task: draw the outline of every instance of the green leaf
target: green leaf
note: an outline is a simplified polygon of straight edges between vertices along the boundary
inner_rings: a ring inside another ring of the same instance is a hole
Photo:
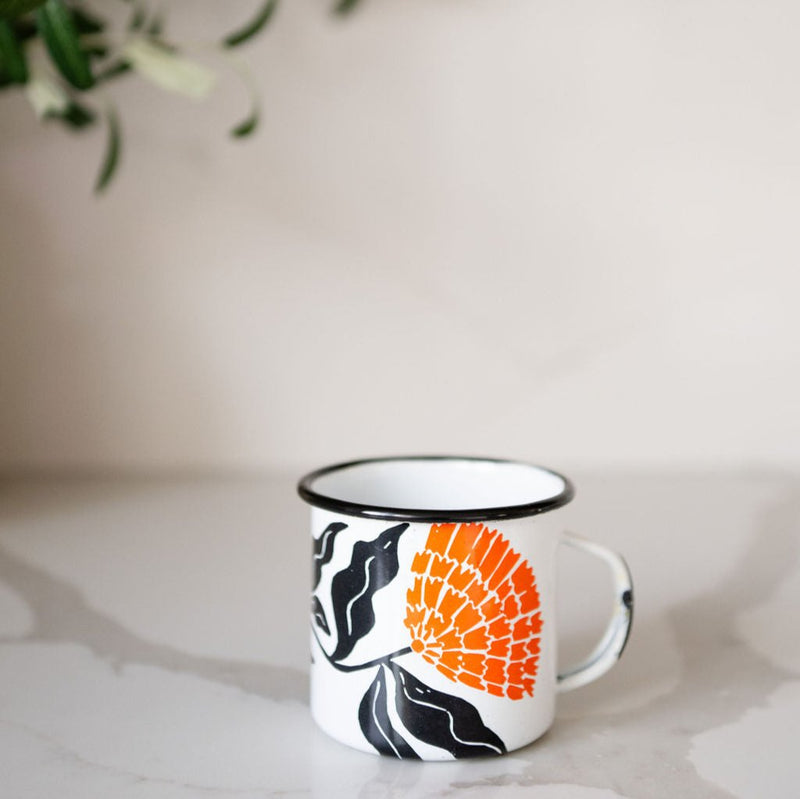
[[[82,129],[93,124],[96,120],[96,113],[84,105],[74,101],[72,101],[63,113],[57,116],[63,123],[69,127],[77,130]]]
[[[97,57],[101,58],[107,56],[109,53],[109,48],[107,45],[98,43],[86,46],[85,49],[86,54],[91,57]]]
[[[0,19],[0,71],[13,83],[25,84],[28,79],[28,70],[24,52],[17,39],[13,30],[7,21]]]
[[[333,11],[337,14],[344,15],[350,12],[359,4],[360,0],[340,0],[334,7]]]
[[[72,13],[61,0],[46,0],[45,4],[37,10],[37,20],[38,28],[52,59],[65,79],[75,88],[83,90],[90,88],[95,84],[90,68],[88,55],[82,47]]]
[[[107,131],[108,135],[106,149],[103,161],[95,186],[95,193],[102,193],[108,186],[115,172],[119,161],[121,145],[121,136],[118,118],[115,109],[109,108],[106,112]]]
[[[12,28],[18,41],[20,42],[24,42],[37,37],[37,31],[34,19],[32,18],[19,18],[12,21]]]
[[[100,18],[85,9],[77,7],[72,10],[74,22],[77,30],[79,34],[94,34],[102,32],[106,28],[106,23]]]
[[[256,36],[260,31],[264,29],[269,22],[278,4],[279,0],[267,0],[252,20],[242,28],[232,33],[223,39],[223,46],[230,48],[238,46]]]
[[[120,60],[110,64],[110,65],[96,74],[96,83],[101,83],[132,71],[132,66],[129,61]]]
[[[258,107],[254,106],[249,116],[230,131],[232,136],[238,138],[244,138],[249,136],[257,129],[260,119],[260,112]]]
[[[0,0],[0,17],[9,19],[21,15],[30,11],[43,4],[45,0]]]
[[[240,78],[249,96],[251,108],[247,117],[230,131],[231,136],[238,138],[244,138],[250,136],[257,128],[260,122],[261,108],[259,91],[252,72],[247,64],[236,55],[224,50],[220,52]]]
[[[140,75],[165,90],[176,92],[195,99],[204,99],[213,88],[216,82],[216,74],[202,64],[182,55],[173,48],[169,48],[154,40],[134,36],[122,47],[122,54]]]

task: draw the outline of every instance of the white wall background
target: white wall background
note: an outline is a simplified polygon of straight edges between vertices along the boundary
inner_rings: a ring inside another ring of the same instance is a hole
[[[226,76],[211,102],[198,106],[135,81],[115,86],[127,133],[124,169],[105,199],[90,195],[103,136],[74,137],[36,123],[22,98],[0,95],[0,468],[299,468],[367,453],[452,451],[517,456],[558,465],[800,466],[800,268],[800,47],[800,5],[794,2],[510,0],[368,0],[348,21],[333,20],[320,0],[285,0],[269,32],[242,53],[255,68],[264,98],[263,128],[249,144],[227,140],[227,131],[246,111],[246,96],[235,79]],[[255,3],[176,2],[171,31],[206,39],[238,25]]]

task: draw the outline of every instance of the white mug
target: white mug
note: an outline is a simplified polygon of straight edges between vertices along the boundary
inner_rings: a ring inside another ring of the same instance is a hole
[[[322,468],[305,476],[297,487],[302,498],[312,506],[313,560],[311,710],[316,723],[333,738],[358,749],[409,759],[446,760],[505,753],[533,742],[551,726],[557,693],[584,685],[606,672],[620,657],[632,626],[632,579],[623,558],[604,547],[559,529],[555,511],[573,499],[573,487],[565,477],[541,467],[513,461],[484,458],[421,456],[361,460]],[[587,660],[559,675],[556,664],[555,562],[558,545],[564,543],[600,557],[612,570],[615,595],[614,612],[603,637]]]

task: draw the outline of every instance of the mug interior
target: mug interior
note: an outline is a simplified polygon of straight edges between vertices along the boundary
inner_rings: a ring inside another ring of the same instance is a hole
[[[473,519],[531,515],[565,504],[572,498],[572,487],[565,477],[542,467],[514,461],[455,457],[410,457],[367,460],[341,464],[316,471],[301,480],[298,492],[310,504],[350,514],[386,518],[416,518],[428,520],[467,518]]]

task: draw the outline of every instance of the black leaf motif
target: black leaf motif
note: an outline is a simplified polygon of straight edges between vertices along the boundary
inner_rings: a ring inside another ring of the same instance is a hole
[[[323,630],[326,634],[330,634],[330,631],[325,612],[318,597],[315,594],[312,598],[312,614],[315,622],[318,627]]]
[[[445,749],[456,758],[464,758],[503,754],[507,750],[501,739],[484,724],[477,709],[466,700],[434,690],[394,663],[390,664],[396,683],[396,705],[398,714],[408,732],[421,741]]]
[[[398,571],[397,549],[400,535],[410,525],[403,523],[386,530],[372,541],[359,541],[354,545],[350,565],[333,576],[331,587],[331,594],[337,638],[337,645],[330,659],[336,661],[346,658],[352,651],[356,643],[371,630],[375,622],[372,598],[375,593],[393,580]]]
[[[316,588],[320,581],[323,566],[327,564],[332,559],[334,550],[334,541],[336,536],[341,530],[346,528],[347,524],[339,522],[333,522],[323,532],[320,537],[314,540],[313,565],[314,569],[312,590]]]
[[[420,759],[420,757],[392,725],[388,712],[388,696],[384,669],[382,666],[361,701],[358,714],[361,730],[368,741],[381,754],[409,759]]]

